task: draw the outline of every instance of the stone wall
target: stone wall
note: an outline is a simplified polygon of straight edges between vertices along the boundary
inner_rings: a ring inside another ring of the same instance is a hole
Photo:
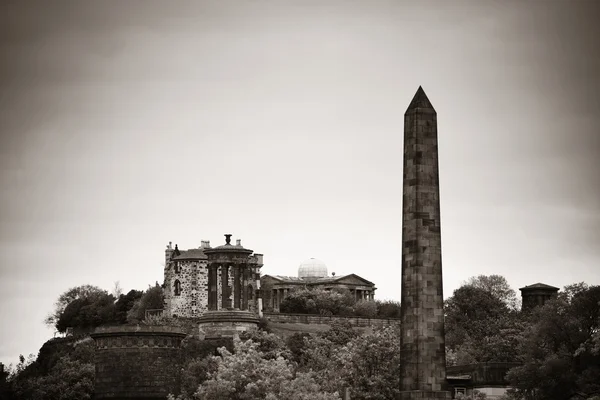
[[[91,335],[96,344],[95,359],[96,376],[95,387],[95,399],[138,399],[142,400],[159,399],[165,399],[169,393],[179,393],[179,371],[181,367],[181,342],[186,335],[179,329],[170,327],[138,327],[122,326],[98,329]]]
[[[329,316],[325,316],[306,314],[268,313],[266,312],[262,315],[268,320],[275,323],[292,323],[315,324],[323,324],[330,325],[333,323],[348,323],[352,326],[361,327],[381,327],[393,325],[400,325],[401,320],[392,318],[388,319],[357,317]]]
[[[183,260],[168,262],[165,268],[165,309],[169,310],[170,316],[185,317],[196,317],[204,313],[208,308],[208,273],[207,262],[204,260]],[[181,291],[179,295],[175,294],[175,282],[179,280],[181,287]]]

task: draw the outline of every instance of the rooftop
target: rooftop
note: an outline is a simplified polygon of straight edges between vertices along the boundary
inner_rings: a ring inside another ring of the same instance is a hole
[[[174,257],[173,256],[173,260],[202,260],[207,259],[207,257],[204,252],[203,249],[197,248],[193,249],[183,250],[179,250],[180,254]]]
[[[519,289],[520,290],[542,289],[553,290],[557,291],[560,289],[546,284],[541,283],[537,282],[539,283],[532,284]]]

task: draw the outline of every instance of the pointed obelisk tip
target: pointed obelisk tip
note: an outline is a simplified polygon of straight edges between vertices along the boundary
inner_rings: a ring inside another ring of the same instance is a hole
[[[413,110],[418,108],[435,110],[432,105],[424,91],[422,87],[423,86],[419,86],[416,93],[413,98],[406,112]]]

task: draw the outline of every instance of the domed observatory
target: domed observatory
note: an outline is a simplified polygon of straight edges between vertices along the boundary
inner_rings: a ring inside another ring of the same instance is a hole
[[[374,300],[374,294],[376,289],[375,284],[355,274],[350,274],[338,275],[334,272],[329,272],[326,264],[318,258],[311,258],[304,261],[299,265],[297,276],[268,275],[264,275],[260,278],[261,282],[261,289],[266,313],[280,312],[280,307],[284,299],[294,290],[310,289],[333,290],[348,290],[357,301],[361,301]]]
[[[257,300],[257,307],[253,307],[255,298],[258,296],[260,269],[262,265],[262,255],[258,254],[252,255],[253,251],[242,246],[239,239],[235,245],[231,244],[231,234],[225,234],[226,244],[217,247],[204,250],[204,252],[208,258],[208,310],[199,319],[199,329],[206,339],[228,337],[234,336],[240,332],[257,328],[262,306],[260,297]]]
[[[328,272],[327,267],[324,262],[318,259],[314,258],[310,258],[310,259],[303,261],[300,265],[298,269],[298,278],[305,279],[310,279],[323,278],[328,276]]]

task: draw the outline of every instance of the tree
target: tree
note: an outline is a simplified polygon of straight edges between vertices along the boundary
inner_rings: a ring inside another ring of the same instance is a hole
[[[110,324],[115,322],[115,300],[113,296],[105,291],[90,296],[78,298],[72,301],[68,304],[60,315],[56,323],[56,327],[59,332],[65,332],[69,326],[80,332],[87,332],[92,329],[101,325]]]
[[[224,348],[219,349],[222,357],[212,357],[217,364],[216,371],[208,373],[209,378],[200,385],[194,397],[199,399],[212,400],[228,399],[237,400],[263,399],[268,400],[282,399],[303,400],[313,399],[322,400],[328,400],[339,399],[339,394],[323,392],[322,388],[315,382],[312,374],[296,374],[293,366],[289,361],[282,357],[266,359],[258,349],[260,344],[250,340],[243,341],[235,340],[235,353],[230,352]]]
[[[595,336],[600,329],[600,286],[575,286],[565,288],[566,293],[548,302],[542,307],[535,308],[530,315],[531,324],[527,329],[518,347],[519,359],[523,365],[511,369],[506,376],[513,388],[512,397],[527,400],[539,400],[544,399],[553,400],[577,398],[585,399],[600,395],[600,355],[594,349]]]
[[[515,291],[510,286],[505,278],[500,275],[478,275],[480,276],[470,278],[463,286],[470,286],[488,291],[490,294],[504,303],[511,309],[517,309],[519,302]]]
[[[123,294],[123,289],[120,284],[120,281],[115,281],[114,284],[111,294],[117,299]]]
[[[355,304],[354,309],[354,315],[363,317],[372,318],[377,317],[377,305],[375,301],[360,301]]]
[[[139,299],[134,302],[134,304],[127,314],[127,321],[131,323],[138,323],[145,319],[146,310],[155,309],[163,309],[164,305],[164,295],[163,288],[157,284],[154,286],[149,287],[143,295]]]
[[[472,286],[463,286],[453,292],[453,296],[447,299],[444,306],[445,318],[446,344],[452,349],[456,346],[463,343],[469,338],[475,338],[480,339],[485,337],[497,330],[498,321],[509,315],[509,309],[506,304],[486,290]]]
[[[310,339],[310,334],[305,332],[297,332],[290,336],[286,339],[286,343],[287,347],[291,353],[292,360],[299,364],[303,363],[303,354],[305,353],[307,346],[307,341],[304,339]]]
[[[32,376],[19,381],[15,386],[15,396],[19,399],[42,400],[83,400],[92,398],[94,386],[94,365],[79,362],[68,357],[62,357],[48,375]]]
[[[336,289],[331,290],[317,289],[303,289],[293,290],[280,304],[280,308],[281,312],[292,313],[329,315],[353,315],[352,307],[356,301],[348,290]]]
[[[376,299],[377,311],[377,316],[380,318],[401,318],[401,306],[400,302],[389,300],[381,301]]]
[[[121,294],[115,304],[115,319],[118,323],[123,324],[127,323],[127,317],[128,311],[132,309],[137,300],[141,298],[144,293],[143,291],[134,290],[130,290],[127,294]]]
[[[106,291],[96,286],[88,285],[82,285],[80,286],[73,287],[61,294],[56,302],[54,311],[47,316],[45,320],[45,323],[50,326],[55,326],[66,307],[74,300],[86,298],[92,300],[97,296],[106,295]]]
[[[373,333],[357,336],[345,345],[334,357],[339,369],[343,372],[341,379],[345,387],[351,387],[351,395],[353,399],[377,400],[396,399],[399,393],[401,375],[400,370],[401,361],[400,356],[400,328],[396,326],[390,326],[374,330]]]
[[[0,362],[0,400],[9,400],[13,398],[13,393],[10,384],[9,380],[10,372],[8,368],[6,368],[4,364]]]
[[[447,361],[449,365],[482,362],[515,362],[517,355],[517,346],[521,338],[524,326],[516,310],[509,308],[506,303],[486,289],[481,288],[470,285],[465,285],[454,291],[453,296],[445,301],[445,324],[447,355]]]

